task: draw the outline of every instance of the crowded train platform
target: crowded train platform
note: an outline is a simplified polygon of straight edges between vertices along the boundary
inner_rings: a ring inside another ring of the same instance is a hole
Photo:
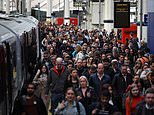
[[[32,62],[36,62],[32,68],[29,64],[30,70],[29,68],[30,77],[29,82],[35,85],[34,95],[41,98],[44,104],[45,105],[38,105],[42,108],[45,107],[49,114],[56,115],[62,114],[63,115],[70,115],[74,114],[87,115],[140,115],[141,111],[149,115],[152,115],[154,111],[153,112],[154,84],[154,58],[149,49],[144,41],[139,42],[137,38],[133,37],[133,34],[129,35],[132,37],[124,44],[117,41],[117,34],[113,31],[109,33],[105,30],[100,31],[96,29],[90,30],[85,30],[73,25],[63,25],[59,26],[53,25],[48,25],[43,22],[39,24],[41,33],[40,34],[40,57],[37,62],[33,60],[29,60]],[[30,111],[34,114],[38,115],[26,105],[27,106],[22,105],[25,112],[29,112]],[[32,94],[27,92],[23,95],[29,96]],[[138,108],[145,106],[145,110]],[[14,114],[12,115],[16,115],[17,109]],[[148,105],[149,111],[146,107]],[[149,90],[150,94],[147,94]],[[40,115],[45,115],[45,113]]]
[[[0,0],[0,115],[154,115],[154,50],[153,39],[154,35],[153,31],[154,23],[154,12],[153,8],[154,2],[153,0],[65,0],[61,2],[57,0],[38,0],[40,2],[30,5],[37,1],[35,0]],[[47,5],[47,9],[45,13],[42,9]],[[12,4],[12,12],[10,9],[10,4]]]

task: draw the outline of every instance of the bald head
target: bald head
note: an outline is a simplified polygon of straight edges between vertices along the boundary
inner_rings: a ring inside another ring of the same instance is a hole
[[[56,60],[56,65],[57,69],[61,69],[62,68],[62,64],[63,60],[61,57],[58,57]]]
[[[58,63],[62,63],[63,59],[60,57],[59,56],[56,60],[56,64],[58,61]]]
[[[99,63],[97,68],[97,72],[100,74],[103,74],[104,72],[104,67],[103,63]]]

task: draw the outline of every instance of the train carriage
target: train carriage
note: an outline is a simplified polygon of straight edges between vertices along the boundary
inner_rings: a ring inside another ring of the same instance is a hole
[[[39,56],[39,50],[38,25],[38,21],[34,18],[30,16],[28,17],[23,17],[19,16],[17,17],[1,16],[0,14],[0,115],[7,115],[11,114],[12,109],[14,100],[16,97],[20,92],[25,82],[29,79],[28,68],[31,62],[30,63],[31,58],[30,53],[29,54],[30,49],[34,48],[33,52],[31,53],[36,54],[35,61]]]

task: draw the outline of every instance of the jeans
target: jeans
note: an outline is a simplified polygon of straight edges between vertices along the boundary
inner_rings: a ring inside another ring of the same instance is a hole
[[[59,94],[52,93],[51,100],[51,111],[53,115],[54,113],[54,112],[58,105],[58,103],[62,102],[63,99],[64,101],[64,94],[62,93],[57,93]]]

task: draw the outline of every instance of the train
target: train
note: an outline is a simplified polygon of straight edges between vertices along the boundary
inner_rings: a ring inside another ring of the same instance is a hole
[[[13,111],[14,102],[15,98],[19,95],[25,83],[29,78],[28,67],[32,64],[31,60],[36,60],[39,56],[40,52],[39,51],[39,21],[33,17],[31,16],[23,16],[19,15],[11,16],[0,14],[0,115],[11,115],[12,109]],[[36,55],[32,57],[31,54]],[[31,59],[34,58],[36,59]]]

